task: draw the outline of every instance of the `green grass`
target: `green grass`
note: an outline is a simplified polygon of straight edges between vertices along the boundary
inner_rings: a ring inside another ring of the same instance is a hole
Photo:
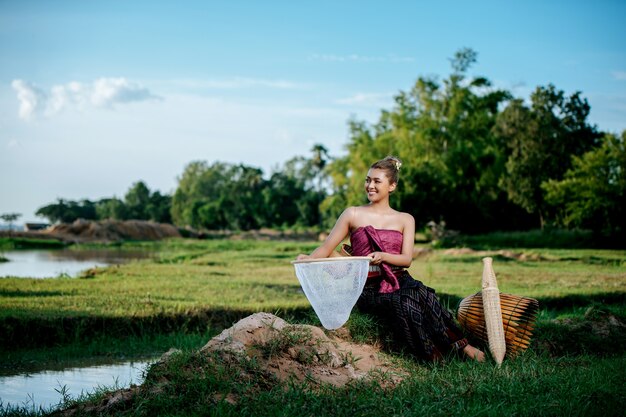
[[[67,244],[56,239],[25,238],[19,237],[0,237],[0,250],[29,249],[58,249],[67,247]]]
[[[275,308],[304,305],[297,281],[293,275],[293,268],[288,262],[300,251],[310,250],[311,245],[283,244],[217,241],[195,242],[184,242],[172,241],[170,245],[155,244],[153,250],[161,252],[161,257],[154,261],[149,260],[136,262],[117,267],[92,270],[81,279],[30,280],[26,279],[5,279],[1,281],[2,309],[0,316],[19,315],[30,317],[37,315],[64,317],[91,315],[118,316],[149,316],[159,313],[177,313],[196,308],[219,308],[226,309],[236,306],[241,309]],[[133,244],[124,246],[130,248],[145,247],[150,245]]]
[[[482,256],[491,255],[494,259],[494,269],[497,276],[499,287],[502,292],[517,294],[536,298],[555,297],[564,297],[574,295],[589,295],[626,291],[626,251],[606,250],[557,250],[553,249],[537,250],[516,249],[516,253],[526,254],[529,260],[522,261],[498,256],[498,252],[484,252],[480,254],[456,255],[446,255],[440,250],[424,261],[414,261],[410,271],[427,285],[433,287],[439,292],[463,297],[480,290],[482,273]],[[592,262],[588,259],[599,260]]]
[[[385,415],[404,416],[439,416],[462,415],[491,416],[621,416],[626,402],[623,389],[626,373],[624,358],[600,358],[583,355],[554,359],[529,352],[513,361],[506,361],[501,368],[454,359],[442,364],[418,364],[406,358],[398,358],[412,376],[392,388],[387,386],[385,376],[380,374],[371,381],[356,382],[341,388],[297,382],[280,383],[251,360],[226,360],[216,355],[203,355],[190,351],[173,356],[169,362],[150,368],[144,385],[131,400],[110,409],[105,415],[134,416],[190,416],[203,415],[226,416],[377,416]],[[77,400],[68,400],[64,407],[73,407],[74,415],[100,415],[97,410],[81,408],[81,404],[103,404],[107,394],[104,388]],[[0,415],[39,415],[26,409],[12,409]]]
[[[92,270],[82,278],[38,279],[7,278],[0,280],[0,317],[59,318],[92,316],[113,317],[142,317],[160,314],[175,314],[197,309],[236,309],[253,311],[298,308],[308,306],[289,262],[299,253],[311,251],[315,244],[239,241],[172,241],[164,243],[124,245],[130,249],[139,247],[159,251],[160,257],[155,260],[145,260],[119,266]],[[517,250],[530,256],[538,255],[542,259],[525,261],[501,259],[495,253],[494,264],[501,291],[536,297],[560,297],[578,294],[589,295],[626,290],[626,251],[608,250],[523,250]],[[445,255],[440,249],[427,259],[414,261],[410,271],[413,275],[441,293],[464,296],[480,290],[483,255]]]
[[[164,352],[174,345],[185,351],[166,366],[155,367],[149,372],[145,388],[160,386],[161,391],[143,392],[130,403],[110,414],[125,415],[412,415],[621,415],[626,403],[626,330],[626,250],[546,249],[513,248],[513,253],[495,251],[454,255],[440,249],[413,262],[410,273],[437,291],[443,303],[454,311],[460,299],[481,290],[482,257],[492,255],[500,289],[505,292],[537,298],[541,305],[532,347],[516,360],[506,360],[501,369],[489,364],[480,365],[454,358],[437,365],[421,364],[398,352],[393,353],[413,375],[392,390],[379,383],[356,383],[344,389],[279,383],[252,362],[230,363],[197,355],[196,351],[211,335],[247,314],[259,311],[273,312],[291,322],[319,324],[299,286],[290,261],[299,253],[312,251],[316,243],[177,239],[160,242],[135,242],[115,245],[119,248],[153,250],[158,257],[119,266],[94,270],[77,279],[0,279],[0,370],[15,366],[59,367],[71,357],[109,359],[126,354],[134,357]],[[387,328],[372,317],[354,312],[346,325],[357,342],[376,342],[388,349],[392,340]],[[261,347],[268,356],[279,353],[305,335],[294,334],[276,344]],[[31,415],[30,410],[0,409],[0,415]],[[106,395],[99,390],[90,400]],[[34,347],[44,345],[53,347],[46,351]],[[165,386],[157,385],[165,379],[171,382]]]
[[[316,243],[267,242],[215,240],[205,241],[175,239],[161,242],[122,244],[120,249],[137,250],[151,250],[158,254],[155,258],[113,267],[90,270],[82,278],[36,279],[8,278],[0,279],[0,341],[5,348],[18,348],[74,342],[86,337],[137,335],[171,332],[179,328],[196,332],[211,327],[225,327],[237,319],[256,311],[280,312],[298,316],[311,307],[301,291],[290,262],[299,252],[310,252]],[[601,303],[606,294],[626,293],[626,251],[602,250],[516,249],[516,254],[524,254],[523,261],[490,252],[449,255],[443,250],[435,250],[431,256],[414,261],[410,269],[412,275],[437,290],[442,300],[450,309],[454,309],[460,299],[481,289],[482,256],[492,255],[501,291],[538,298],[560,309],[576,297],[582,297],[583,304]]]
[[[298,253],[311,251],[315,244],[241,241],[195,241],[173,240],[168,242],[152,244],[136,243],[122,246],[129,249],[151,248],[161,255],[155,260],[145,260],[114,267],[91,270],[82,278],[36,279],[10,278],[0,279],[0,340],[3,346],[27,347],[42,343],[63,343],[87,336],[170,331],[178,326],[190,326],[196,329],[211,323],[222,326],[255,311],[301,310],[310,307],[302,293],[290,262]]]
[[[556,360],[530,355],[506,363],[500,368],[459,361],[451,361],[445,364],[419,366],[409,361],[405,361],[405,367],[411,370],[412,377],[393,389],[383,388],[379,380],[359,383],[343,388],[324,386],[316,388],[299,384],[278,384],[252,363],[243,362],[234,366],[191,353],[178,358],[170,364],[150,370],[145,388],[153,387],[164,379],[171,381],[158,395],[140,395],[127,411],[129,415],[196,415],[200,413],[237,416],[277,415],[346,416],[417,415],[439,416],[460,415],[517,415],[526,416],[549,415],[620,415],[625,398],[613,395],[626,376],[624,361],[620,359],[600,359],[584,356]],[[195,399],[203,399],[196,403],[189,403],[190,391]],[[225,401],[227,393],[234,405]]]

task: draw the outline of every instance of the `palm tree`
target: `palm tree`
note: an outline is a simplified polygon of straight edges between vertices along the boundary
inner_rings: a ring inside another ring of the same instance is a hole
[[[17,220],[22,215],[19,213],[5,213],[1,215],[0,214],[0,219],[1,219],[9,225],[9,235],[13,229],[13,222]]]
[[[313,176],[317,179],[317,191],[320,192],[322,191],[322,183],[324,179],[323,171],[327,164],[329,157],[327,148],[322,145],[318,143],[313,146],[311,150],[313,154],[313,158],[311,159],[311,163],[314,170]]]

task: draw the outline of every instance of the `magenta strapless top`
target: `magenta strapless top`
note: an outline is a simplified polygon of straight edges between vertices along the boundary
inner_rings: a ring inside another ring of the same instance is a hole
[[[394,254],[400,254],[402,249],[403,237],[402,232],[386,229],[376,229],[370,225],[364,227],[360,227],[351,232],[350,237],[353,256],[366,256],[375,251],[386,252]],[[383,263],[381,265],[382,278],[379,291],[381,293],[388,293],[393,292],[399,289],[399,282],[390,265]]]

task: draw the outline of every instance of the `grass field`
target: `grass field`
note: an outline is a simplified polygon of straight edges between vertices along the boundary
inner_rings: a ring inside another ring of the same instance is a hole
[[[319,324],[299,286],[290,262],[298,253],[311,251],[316,243],[221,240],[200,241],[179,239],[153,243],[124,243],[121,248],[152,250],[158,255],[155,259],[88,271],[81,278],[37,279],[0,278],[0,370],[53,368],[73,359],[154,355],[175,346],[184,350],[179,366],[168,369],[170,380],[178,381],[163,395],[141,398],[131,409],[119,410],[120,415],[458,415],[623,415],[626,399],[626,250],[546,249],[516,249],[479,252],[437,249],[414,261],[410,273],[438,292],[443,303],[453,311],[460,299],[480,290],[483,256],[492,256],[501,291],[539,299],[541,309],[531,350],[497,370],[492,364],[480,365],[451,358],[445,365],[425,365],[403,356],[398,357],[414,376],[390,391],[377,384],[359,384],[342,389],[322,387],[314,391],[304,386],[267,384],[257,372],[259,380],[240,382],[225,365],[200,364],[204,372],[192,376],[182,370],[199,357],[193,352],[218,331],[252,312],[269,311],[289,320]],[[383,328],[362,326],[362,315],[354,313],[347,325],[355,336],[371,343],[385,337]],[[234,392],[241,400],[235,403],[214,400],[214,392]],[[3,409],[0,415],[30,415],[32,410]],[[158,375],[148,374],[147,384],[156,383]]]

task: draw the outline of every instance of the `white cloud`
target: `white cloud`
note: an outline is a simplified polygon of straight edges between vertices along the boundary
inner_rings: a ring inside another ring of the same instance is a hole
[[[30,120],[33,116],[41,114],[51,116],[70,106],[75,106],[81,110],[89,106],[100,108],[112,108],[117,104],[159,99],[159,97],[151,93],[147,88],[123,78],[100,78],[91,83],[85,84],[73,81],[63,85],[54,85],[48,94],[33,84],[17,79],[12,82],[12,86],[16,92],[20,103],[19,116],[25,120]]]
[[[33,84],[18,79],[12,82],[12,86],[17,93],[17,97],[20,103],[19,112],[20,117],[25,120],[29,120],[32,116],[41,111],[47,101],[47,97],[45,93]]]
[[[379,62],[402,63],[415,62],[415,58],[411,57],[405,57],[393,55],[393,54],[385,56],[366,56],[355,54],[344,55],[324,54],[313,54],[309,56],[310,60],[318,61],[333,62]]]
[[[159,98],[152,94],[148,89],[129,81],[124,78],[100,78],[93,83],[93,87],[91,91],[91,103],[98,107],[111,107],[117,103],[124,103],[157,99]]]
[[[619,80],[621,81],[626,80],[626,71],[613,71],[612,74],[614,79]]]
[[[358,93],[353,96],[336,100],[338,104],[348,105],[369,106],[382,107],[389,106],[394,103],[392,100],[393,94],[389,93]]]

